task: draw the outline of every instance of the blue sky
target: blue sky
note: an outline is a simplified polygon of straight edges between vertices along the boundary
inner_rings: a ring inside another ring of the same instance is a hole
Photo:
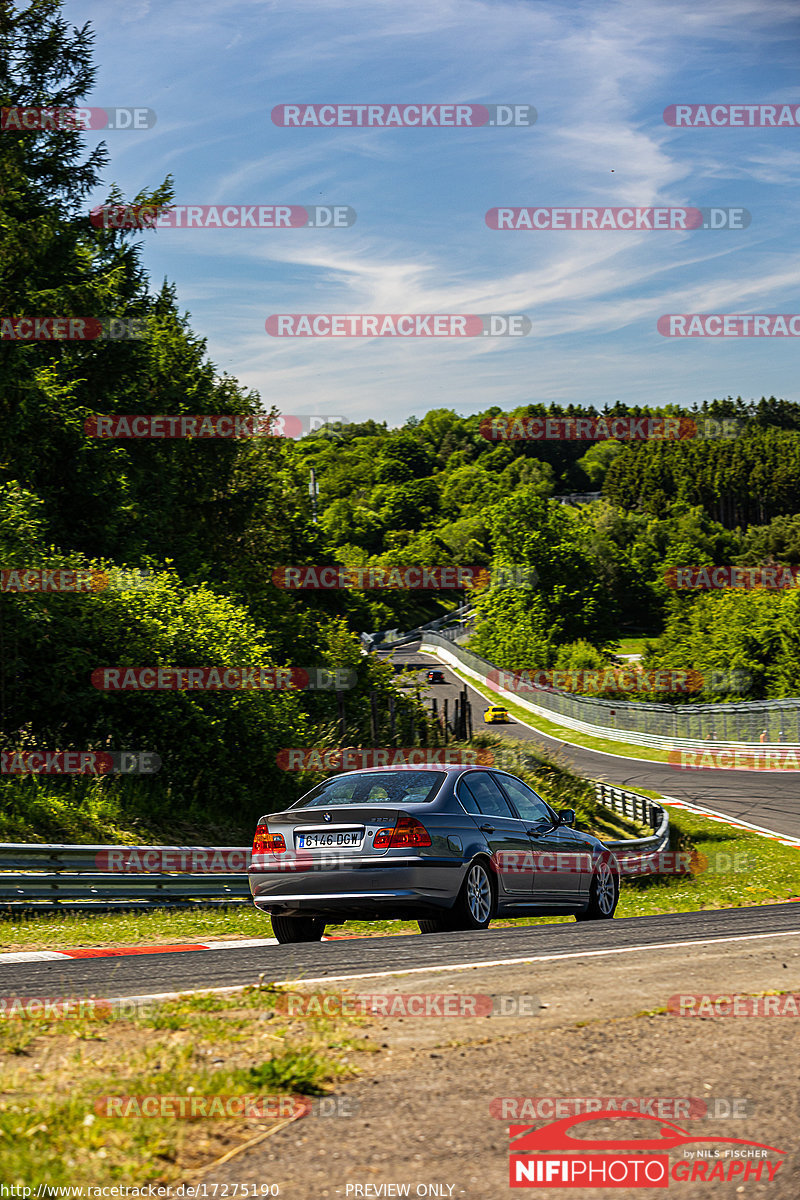
[[[665,339],[656,330],[657,317],[669,312],[800,313],[799,209],[800,128],[673,129],[661,116],[671,103],[800,103],[800,13],[795,0],[549,2],[253,0],[133,0],[103,6],[68,0],[63,15],[76,26],[90,20],[96,32],[97,81],[88,103],[150,106],[159,116],[151,131],[86,133],[87,146],[104,137],[111,156],[98,204],[113,181],[130,197],[174,174],[177,204],[348,204],[358,213],[351,229],[163,230],[140,235],[154,288],[168,277],[215,363],[285,413],[320,413],[400,424],[410,415],[445,406],[464,414],[530,402],[691,404],[730,394],[800,399],[797,339]],[[521,339],[274,339],[263,329],[267,315],[289,313],[527,313],[532,333]],[[532,129],[290,129],[274,126],[269,115],[277,103],[528,103],[539,117]],[[486,227],[484,213],[494,206],[643,205],[745,206],[753,220],[745,231],[493,231]]]

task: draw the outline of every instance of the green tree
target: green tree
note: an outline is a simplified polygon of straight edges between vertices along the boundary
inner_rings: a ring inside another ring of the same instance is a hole
[[[580,525],[566,507],[526,492],[495,505],[490,511],[494,549],[492,567],[531,572],[533,586],[494,587],[476,601],[478,620],[470,648],[509,670],[550,666],[561,644],[583,638],[601,645],[612,637],[616,618],[613,604],[604,593],[596,568],[587,550]]]

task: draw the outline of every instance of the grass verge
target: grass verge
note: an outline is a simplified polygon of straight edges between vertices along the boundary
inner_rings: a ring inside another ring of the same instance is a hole
[[[0,1019],[0,1178],[32,1186],[165,1184],[185,1180],[229,1151],[280,1124],[278,1097],[325,1097],[336,1081],[357,1073],[351,1055],[377,1046],[357,1036],[362,1018],[308,1016],[290,1018],[277,1011],[278,989],[253,987],[233,996],[198,994],[158,1006],[150,1015],[49,1017],[11,1016]],[[117,1115],[108,1116],[107,1097],[193,1097],[198,1105],[215,1097],[264,1097],[267,1116],[126,1117],[127,1102],[116,1102]],[[343,1121],[348,1111],[327,1098],[331,1118]],[[295,1106],[285,1100],[281,1111],[291,1113]]]

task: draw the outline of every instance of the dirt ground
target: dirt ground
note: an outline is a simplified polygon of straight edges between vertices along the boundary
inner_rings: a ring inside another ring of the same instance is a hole
[[[649,1110],[687,1130],[693,1138],[740,1138],[786,1151],[748,1160],[751,1177],[726,1180],[669,1180],[670,1190],[691,1200],[740,1196],[799,1200],[798,1110],[800,1106],[800,1019],[788,1016],[686,1017],[663,1012],[673,994],[800,992],[800,934],[781,938],[645,951],[599,958],[328,983],[324,992],[447,994],[456,1008],[465,1006],[452,996],[492,994],[495,1006],[532,1015],[381,1017],[363,1029],[381,1048],[381,1054],[363,1056],[361,1077],[339,1091],[346,1115],[302,1118],[201,1176],[207,1184],[254,1185],[277,1184],[284,1200],[410,1195],[491,1200],[513,1194],[509,1184],[509,1114],[519,1113],[519,1123],[540,1128],[553,1121],[507,1105],[502,1120],[501,1098],[526,1097],[568,1100],[642,1098],[645,1110],[654,1097],[685,1102]],[[660,1125],[621,1119],[580,1127],[575,1136],[615,1139],[658,1135]],[[705,1148],[694,1143],[669,1150],[671,1166]],[[654,1193],[650,1189],[623,1187],[607,1193],[620,1199]],[[568,1188],[569,1196],[601,1196],[606,1189]],[[553,1188],[527,1184],[526,1195],[552,1196]],[[781,1164],[770,1183],[764,1162]],[[704,1100],[717,1115],[697,1116]],[[715,1165],[702,1162],[697,1172],[708,1175]],[[753,1178],[760,1160],[762,1179]],[[721,1158],[726,1172],[733,1159]]]

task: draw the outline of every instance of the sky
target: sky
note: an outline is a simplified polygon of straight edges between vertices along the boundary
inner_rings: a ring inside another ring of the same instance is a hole
[[[96,81],[87,104],[148,107],[158,116],[152,129],[86,132],[87,148],[104,139],[111,158],[92,204],[102,204],[114,183],[128,199],[173,175],[178,205],[349,205],[356,221],[346,228],[162,229],[137,233],[154,291],[168,278],[215,365],[286,414],[317,414],[398,425],[435,407],[466,414],[530,403],[692,405],[729,395],[800,400],[797,338],[662,337],[657,318],[670,313],[800,313],[800,127],[675,128],[664,122],[663,109],[672,104],[800,104],[800,11],[795,0],[631,0],[584,3],[425,0],[117,0],[109,5],[67,0],[64,17],[95,30]],[[527,336],[458,338],[273,337],[264,328],[270,314],[526,314],[531,324]],[[538,119],[530,126],[413,128],[280,127],[270,117],[276,105],[344,104],[523,104],[535,106]],[[613,207],[744,207],[752,216],[746,229],[495,230],[484,216],[493,207]]]

